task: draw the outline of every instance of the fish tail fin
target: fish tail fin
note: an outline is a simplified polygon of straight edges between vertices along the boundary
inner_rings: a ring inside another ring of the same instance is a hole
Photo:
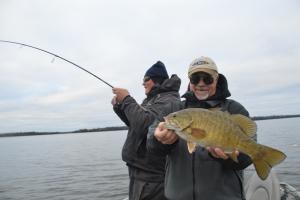
[[[278,150],[267,146],[261,145],[260,146],[259,151],[252,159],[254,165],[257,173],[259,177],[263,180],[264,180],[267,178],[272,167],[282,162],[286,157],[286,155],[282,152]]]

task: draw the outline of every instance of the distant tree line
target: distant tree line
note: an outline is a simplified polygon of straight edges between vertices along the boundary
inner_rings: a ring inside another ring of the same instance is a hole
[[[125,130],[129,129],[128,128],[127,126],[115,126],[113,127],[106,127],[102,128],[86,129],[81,129],[74,131],[71,132],[73,133],[89,132],[95,132],[110,131]]]
[[[81,129],[73,131],[65,132],[38,132],[32,131],[28,132],[24,132],[8,133],[0,134],[0,137],[4,137],[23,136],[42,135],[62,134],[81,133],[94,132],[111,131],[126,130],[129,128],[126,126],[112,126],[110,127],[99,128],[87,129]],[[255,121],[262,120],[276,119],[285,118],[291,118],[300,117],[300,114],[296,114],[298,115],[281,115],[263,116],[256,116],[250,118],[253,120],[257,120]]]
[[[264,116],[256,116],[250,118],[253,120],[257,120],[255,121],[262,120],[274,119],[287,118],[291,118],[300,117],[300,114],[296,114],[298,115],[280,115]]]
[[[106,127],[102,128],[86,129],[81,129],[73,131],[63,132],[38,132],[32,131],[28,132],[24,132],[8,133],[0,134],[0,137],[6,137],[23,136],[27,136],[40,135],[44,135],[61,134],[67,134],[76,133],[93,132],[111,131],[125,130],[129,129],[125,126],[116,126],[114,127]]]

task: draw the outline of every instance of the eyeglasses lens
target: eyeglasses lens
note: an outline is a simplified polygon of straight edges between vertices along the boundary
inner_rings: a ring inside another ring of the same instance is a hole
[[[210,74],[204,73],[196,73],[192,75],[190,79],[190,82],[193,84],[197,84],[201,81],[199,80],[203,80],[203,82],[207,85],[208,85],[212,84],[214,79],[213,78]]]

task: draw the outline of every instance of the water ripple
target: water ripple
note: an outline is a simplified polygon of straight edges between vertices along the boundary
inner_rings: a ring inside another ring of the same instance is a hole
[[[127,196],[128,188],[128,171],[126,165],[121,159],[121,149],[126,136],[125,132],[120,131],[115,133],[109,132],[105,133],[73,134],[32,137],[18,137],[0,140],[0,151],[6,154],[0,153],[0,200],[17,200],[21,199],[36,200],[103,200],[122,200]],[[271,123],[267,121],[258,121],[259,131],[259,139],[261,143],[281,149],[287,154],[287,159],[282,163],[274,168],[278,174],[279,180],[290,184],[298,190],[300,190],[300,172],[298,169],[300,164],[299,155],[300,151],[298,137],[297,133],[290,127],[297,126],[296,130],[300,129],[300,117],[297,122],[285,120],[284,124],[276,123]]]

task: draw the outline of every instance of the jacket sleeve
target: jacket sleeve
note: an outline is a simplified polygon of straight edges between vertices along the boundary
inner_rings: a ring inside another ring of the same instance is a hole
[[[117,103],[113,106],[114,113],[115,112],[122,121],[123,121],[129,128],[130,124],[125,114],[121,109],[121,104]]]
[[[237,170],[241,170],[246,168],[247,167],[252,164],[252,162],[251,158],[247,155],[243,153],[240,152],[238,156],[238,163],[237,163],[231,159],[224,160],[222,159],[218,159],[224,166],[224,167],[233,169]],[[228,109],[229,113],[234,114],[241,114],[245,116],[249,117],[249,114],[247,110],[239,103],[235,101],[231,100],[232,101],[229,101]],[[257,135],[255,134],[252,139],[257,140]]]
[[[156,154],[161,156],[165,156],[170,153],[170,152],[176,145],[178,141],[173,144],[167,145],[169,144],[163,144],[157,140],[155,136],[154,137],[154,132],[159,122],[159,121],[156,120],[153,124],[149,127],[147,137],[147,141],[146,146],[148,151]]]
[[[163,144],[157,140],[155,136],[154,135],[155,130],[159,122],[158,120],[154,120],[156,121],[150,126],[148,130],[147,141],[146,145],[148,151],[164,156],[170,153],[171,150],[177,145],[178,141],[173,144]],[[165,104],[164,112],[163,114],[164,116],[168,115],[168,114],[179,110],[183,108],[183,105],[179,98],[177,99],[170,99],[168,104]]]
[[[164,116],[174,111],[179,109],[178,106],[180,102],[179,94],[178,97],[176,97],[166,93],[164,94],[158,94],[158,96],[148,105],[143,106],[143,104],[139,105],[133,97],[129,96],[127,96],[121,104],[120,108],[124,113],[129,122],[132,127],[142,127],[147,129],[147,132],[150,126],[155,120],[162,121]]]
[[[142,106],[138,104],[134,98],[130,96],[127,96],[120,105],[120,107],[119,107],[123,114],[125,119],[127,119],[129,126],[137,130],[138,133],[140,131],[138,130],[143,130],[148,128],[153,122],[155,117],[154,116],[150,111],[146,109]]]

